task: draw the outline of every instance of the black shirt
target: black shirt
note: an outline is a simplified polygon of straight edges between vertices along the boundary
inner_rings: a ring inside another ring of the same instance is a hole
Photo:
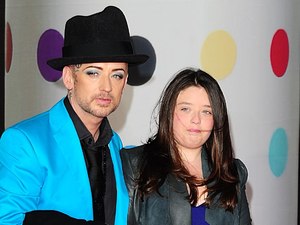
[[[82,148],[89,176],[91,187],[92,190],[93,183],[89,169],[91,164],[90,159],[96,158],[90,154],[98,154],[101,159],[100,163],[102,163],[101,168],[102,172],[98,180],[101,184],[100,193],[99,193],[104,199],[104,207],[105,221],[108,225],[112,225],[114,224],[116,205],[116,185],[113,167],[112,160],[110,156],[110,151],[108,145],[111,139],[113,134],[108,119],[104,118],[99,128],[99,136],[96,142],[94,142],[94,138],[80,119],[73,109],[67,97],[64,100],[65,106],[73,122],[79,138]],[[97,214],[96,209],[95,202],[96,200],[93,193],[94,220],[101,220],[104,216]],[[91,148],[95,151],[90,151]]]

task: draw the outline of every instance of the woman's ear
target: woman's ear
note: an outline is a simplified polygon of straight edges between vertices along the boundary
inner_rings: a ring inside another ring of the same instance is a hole
[[[62,71],[62,75],[64,86],[65,86],[67,90],[72,90],[74,85],[74,81],[72,68],[69,66],[65,66]]]

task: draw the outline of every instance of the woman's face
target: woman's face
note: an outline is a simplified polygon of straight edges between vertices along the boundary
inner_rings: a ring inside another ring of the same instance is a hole
[[[185,150],[197,149],[199,150],[202,146],[208,139],[212,131],[214,123],[213,119],[212,110],[208,96],[206,90],[202,87],[191,86],[181,91],[178,96],[175,107],[174,111],[173,120],[173,130],[174,136],[177,146],[179,150]]]

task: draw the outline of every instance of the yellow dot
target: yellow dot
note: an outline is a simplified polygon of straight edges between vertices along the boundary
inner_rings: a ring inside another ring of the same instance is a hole
[[[200,62],[202,69],[209,73],[217,79],[223,79],[231,73],[236,62],[237,51],[235,42],[229,33],[225,31],[219,30],[214,32],[209,35],[205,41],[201,50]]]

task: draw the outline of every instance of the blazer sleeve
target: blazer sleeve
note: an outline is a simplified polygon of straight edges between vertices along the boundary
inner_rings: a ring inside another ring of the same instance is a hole
[[[43,182],[43,178],[45,175],[45,171],[40,166],[30,142],[22,131],[14,128],[10,128],[4,132],[0,140],[0,209],[0,224],[21,224],[24,218],[24,213],[36,209],[39,199],[39,195]]]
[[[246,184],[248,177],[248,172],[246,167],[242,161],[238,159],[235,159],[235,163],[237,168],[240,182],[239,189],[238,208],[239,206],[239,224],[242,225],[250,225],[252,224],[252,220],[250,216],[249,206],[246,194]]]

